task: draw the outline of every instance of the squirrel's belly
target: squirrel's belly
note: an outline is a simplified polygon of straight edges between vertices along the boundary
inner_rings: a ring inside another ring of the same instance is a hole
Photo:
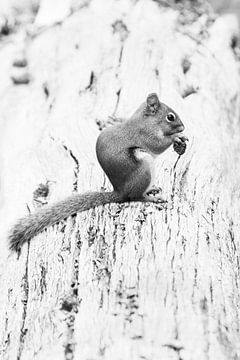
[[[137,160],[141,160],[145,162],[148,166],[151,174],[151,181],[148,187],[145,192],[146,193],[152,188],[155,182],[155,166],[154,162],[157,156],[157,155],[146,151],[146,150],[139,148],[134,150],[134,155]]]

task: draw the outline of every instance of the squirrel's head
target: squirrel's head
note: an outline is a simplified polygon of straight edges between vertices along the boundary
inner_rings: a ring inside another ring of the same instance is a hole
[[[169,107],[163,103],[159,101],[157,94],[153,93],[147,96],[146,105],[144,111],[144,117],[152,126],[156,126],[161,129],[164,136],[169,136],[184,131],[184,126],[178,115]]]

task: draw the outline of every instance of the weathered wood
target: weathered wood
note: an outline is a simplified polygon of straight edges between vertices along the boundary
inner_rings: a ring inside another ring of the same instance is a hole
[[[0,49],[0,108],[1,212],[0,297],[0,358],[5,359],[166,359],[240,359],[239,320],[239,235],[240,231],[239,218],[239,154],[239,83],[238,64],[232,40],[236,35],[237,26],[233,17],[215,18],[209,13],[180,10],[162,6],[160,1],[94,0],[88,3],[81,2],[71,17],[65,6],[58,14],[66,14],[67,19],[58,18],[59,26],[44,22],[44,13],[40,14],[28,37],[13,35]],[[157,180],[169,202],[167,208],[161,211],[152,204],[138,204],[110,205],[79,214],[45,231],[24,247],[20,257],[8,253],[5,235],[6,231],[16,218],[39,206],[36,197],[38,185],[49,181],[50,192],[46,200],[52,202],[73,192],[110,186],[97,163],[94,150],[100,124],[107,125],[109,116],[129,117],[150,92],[157,92],[162,101],[173,107],[181,116],[186,127],[186,134],[190,139],[186,154],[179,159],[171,148],[157,160]],[[31,79],[29,85],[14,85],[11,80],[12,63],[20,48],[28,60],[27,68],[17,70],[30,73]],[[39,11],[46,12],[47,0]]]

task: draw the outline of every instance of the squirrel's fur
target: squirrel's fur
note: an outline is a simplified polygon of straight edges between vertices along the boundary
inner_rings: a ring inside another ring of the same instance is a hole
[[[82,194],[76,194],[54,204],[43,208],[25,217],[19,219],[9,233],[9,246],[10,250],[19,251],[24,242],[26,242],[49,226],[55,224],[64,219],[79,212],[84,211],[97,206],[115,202],[121,202],[121,198],[119,194],[113,191],[114,192],[89,192]]]
[[[21,219],[14,226],[9,235],[10,249],[16,250],[20,249],[23,243],[28,241],[47,227],[52,225],[67,217],[77,213],[97,206],[115,202],[136,201],[140,201],[163,202],[162,196],[149,196],[153,190],[153,161],[156,156],[160,154],[177,141],[178,143],[174,150],[179,154],[185,151],[185,147],[186,136],[179,134],[184,130],[184,126],[178,115],[170,108],[166,105],[160,102],[156,94],[149,94],[146,100],[129,119],[120,124],[108,127],[101,132],[97,140],[96,147],[97,158],[105,173],[108,177],[113,187],[114,192],[92,192],[74,195],[51,206],[45,207],[40,210]]]

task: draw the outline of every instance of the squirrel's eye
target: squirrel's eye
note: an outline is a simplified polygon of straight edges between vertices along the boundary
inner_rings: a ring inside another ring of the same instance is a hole
[[[175,114],[171,112],[169,113],[168,113],[166,117],[167,119],[167,121],[171,122],[175,120],[176,118]]]

